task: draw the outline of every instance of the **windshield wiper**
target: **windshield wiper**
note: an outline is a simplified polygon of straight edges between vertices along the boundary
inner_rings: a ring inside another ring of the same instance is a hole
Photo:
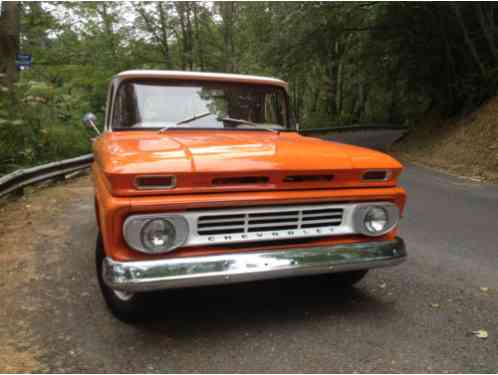
[[[229,117],[218,117],[217,120],[220,121],[225,122],[229,122],[246,125],[249,125],[259,130],[265,130],[273,132],[278,134],[279,132],[278,130],[270,128],[259,127],[258,124],[247,120]]]
[[[163,133],[162,132],[180,125],[189,123],[196,120],[203,118],[211,114],[211,112],[207,111],[209,112],[201,113],[203,114],[194,115],[188,118],[182,120],[174,124],[176,125],[172,126],[168,126],[164,127],[159,130],[159,133]]]

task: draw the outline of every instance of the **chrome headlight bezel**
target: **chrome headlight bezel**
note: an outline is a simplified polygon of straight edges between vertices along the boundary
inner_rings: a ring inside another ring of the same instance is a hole
[[[126,219],[123,225],[123,235],[126,242],[132,249],[149,254],[162,254],[167,253],[183,245],[187,240],[189,232],[189,226],[187,220],[180,215],[168,214],[152,214],[148,215],[143,215],[131,216]],[[163,220],[172,225],[175,231],[175,236],[174,240],[170,245],[158,250],[149,249],[144,243],[142,236],[143,229],[147,224],[154,220]]]
[[[398,225],[400,217],[400,211],[398,207],[393,203],[383,202],[377,203],[371,203],[359,204],[356,208],[353,215],[353,220],[355,231],[364,235],[372,237],[376,237],[381,236],[391,231]],[[375,208],[379,208],[385,210],[387,217],[387,223],[385,227],[380,231],[374,232],[370,230],[365,224],[365,220],[370,211]]]

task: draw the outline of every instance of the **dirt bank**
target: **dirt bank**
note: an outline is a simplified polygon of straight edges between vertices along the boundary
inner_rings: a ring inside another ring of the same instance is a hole
[[[498,183],[498,97],[495,97],[484,104],[476,111],[464,117],[447,119],[438,114],[432,113],[424,116],[407,136],[393,147],[393,152],[401,158],[416,162],[447,171],[452,174],[470,177],[475,180],[486,181]]]

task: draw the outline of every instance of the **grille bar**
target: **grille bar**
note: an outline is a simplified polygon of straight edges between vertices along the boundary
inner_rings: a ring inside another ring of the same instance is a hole
[[[293,221],[281,222],[280,221],[278,222],[263,224],[249,224],[248,227],[249,230],[253,228],[264,228],[268,227],[269,228],[277,226],[284,226],[288,225],[295,226],[297,229],[297,221]]]
[[[323,217],[337,217],[341,218],[342,216],[342,212],[326,212],[324,213],[312,213],[314,214],[305,213],[302,215],[306,218]]]
[[[233,229],[240,228],[244,229],[245,225],[244,224],[232,225],[225,225],[222,223],[217,223],[209,226],[205,226],[199,227],[199,232],[209,230],[214,230]]]
[[[298,216],[297,213],[293,215],[271,215],[273,216],[267,215],[253,215],[249,214],[249,219],[252,220],[274,220],[297,219]]]
[[[294,216],[298,214],[300,212],[298,211],[285,211],[283,212],[265,212],[251,213],[247,214],[251,217],[265,217],[270,216],[268,217],[288,216]]]
[[[240,221],[245,219],[245,215],[223,215],[219,216],[204,216],[199,218],[199,222],[224,221],[224,222],[235,221]]]
[[[303,223],[302,221],[301,226],[305,224],[322,223],[331,223],[331,225],[338,225],[341,223],[341,219],[337,219],[333,220],[329,219],[320,219],[318,220],[303,220]]]

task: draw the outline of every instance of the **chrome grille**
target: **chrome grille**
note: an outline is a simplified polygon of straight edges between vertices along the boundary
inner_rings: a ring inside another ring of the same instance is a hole
[[[296,237],[304,237],[330,235],[335,232],[343,224],[345,205],[308,205],[304,206],[277,206],[262,208],[247,208],[232,210],[222,210],[200,213],[196,215],[196,219],[194,223],[196,237],[192,241],[197,242],[200,238],[203,243],[239,242],[281,239],[286,239]],[[344,233],[344,229],[338,232]]]
[[[343,212],[343,208],[332,208],[330,209],[324,209],[276,212],[272,211],[266,212],[251,213],[228,215],[208,215],[199,217],[197,223],[197,233],[200,235],[213,235],[272,231],[291,230],[306,228],[310,229],[323,227],[336,226],[340,225],[342,220]]]

